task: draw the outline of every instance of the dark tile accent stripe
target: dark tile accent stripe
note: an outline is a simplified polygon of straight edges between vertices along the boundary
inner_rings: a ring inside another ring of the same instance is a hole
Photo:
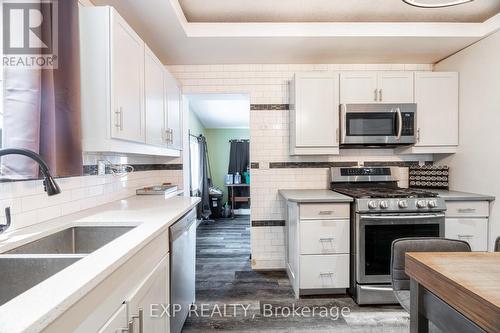
[[[254,220],[250,223],[252,223],[252,227],[266,227],[281,226],[285,226],[285,220]]]
[[[403,167],[418,166],[420,162],[416,161],[389,161],[385,162],[365,162],[364,165],[368,167],[385,166],[392,166]],[[425,165],[431,165],[434,163],[431,161],[427,161],[426,160]]]
[[[135,172],[146,171],[172,170],[183,170],[183,164],[132,164]],[[97,165],[83,165],[83,175],[97,175],[98,170]],[[110,174],[111,172],[108,165],[106,168],[106,174]]]
[[[251,169],[259,169],[259,163],[257,162],[251,162]]]
[[[255,111],[280,111],[289,110],[289,104],[251,104],[250,106],[250,110]]]
[[[276,169],[283,168],[320,168],[341,167],[346,167],[355,166],[359,164],[356,162],[269,162],[269,168],[271,169],[278,168]]]

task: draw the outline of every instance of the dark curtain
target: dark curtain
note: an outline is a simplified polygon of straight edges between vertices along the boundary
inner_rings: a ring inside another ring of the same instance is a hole
[[[242,173],[246,171],[250,163],[249,148],[249,140],[232,140],[230,143],[230,156],[228,169],[228,173],[234,175],[238,172],[242,178],[242,183],[245,181]],[[234,188],[235,196],[249,196],[249,188]]]
[[[55,69],[29,69],[13,67],[4,67],[4,127],[2,133],[2,148],[24,148],[40,153],[49,166],[54,176],[70,176],[81,175],[82,169],[82,156],[80,128],[80,74],[78,12],[78,0],[62,0],[57,2],[58,8],[58,18],[57,51],[58,65]],[[37,178],[39,173],[37,164],[30,159],[22,156],[6,156],[2,158],[2,173],[9,178]],[[51,13],[43,12],[44,20],[51,21]],[[43,31],[43,35],[51,37],[50,25],[47,29]]]
[[[208,219],[211,213],[210,205],[209,190],[209,178],[208,155],[206,139],[202,134],[198,138],[198,142],[200,146],[200,181],[199,188],[201,200],[199,207],[199,215],[204,219]]]

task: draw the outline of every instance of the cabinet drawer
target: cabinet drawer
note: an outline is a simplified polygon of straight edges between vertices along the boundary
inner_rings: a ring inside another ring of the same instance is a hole
[[[489,217],[489,201],[447,201],[446,204],[447,208],[446,215],[448,217]]]
[[[350,214],[350,205],[343,203],[337,203],[333,204],[300,204],[300,219],[322,219],[320,220],[329,219],[342,219],[349,218]]]
[[[317,289],[340,288],[349,288],[349,254],[337,254],[333,255],[300,255],[300,289]]]
[[[335,253],[344,254],[349,253],[349,219],[344,220],[306,220],[301,222],[300,227],[300,240],[301,254],[324,254]]]
[[[462,240],[468,242],[471,247],[472,251],[487,251],[488,233],[488,218],[446,218],[445,225],[445,236],[446,238]]]

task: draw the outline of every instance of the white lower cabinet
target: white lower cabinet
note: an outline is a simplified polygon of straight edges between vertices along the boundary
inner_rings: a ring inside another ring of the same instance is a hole
[[[166,333],[169,329],[169,317],[163,311],[163,307],[169,303],[169,262],[168,257],[165,257],[154,270],[133,293],[128,300],[126,300],[129,325],[130,323],[133,328],[132,333]]]
[[[122,332],[128,330],[127,312],[127,308],[126,304],[122,304],[120,307],[106,323],[97,333],[113,333]]]
[[[347,288],[349,285],[349,254],[336,254],[334,255],[301,255],[300,260],[300,285],[301,289],[333,289]]]
[[[468,242],[471,247],[472,251],[487,251],[488,249],[487,243],[488,237],[488,218],[446,218],[445,227],[445,236],[446,238],[462,240]]]
[[[488,234],[489,212],[489,201],[447,201],[446,203],[447,207],[445,225],[445,237],[447,238],[461,240],[468,242],[472,251],[488,251]]]
[[[344,293],[349,286],[350,226],[350,216],[349,203],[308,203],[300,204],[293,202],[288,202],[286,228],[287,237],[286,262],[287,272],[296,297],[308,294],[327,294]]]

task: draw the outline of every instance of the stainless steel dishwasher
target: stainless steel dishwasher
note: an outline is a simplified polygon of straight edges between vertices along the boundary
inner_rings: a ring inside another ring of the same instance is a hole
[[[195,301],[195,267],[196,245],[196,211],[193,209],[182,217],[182,218],[170,227],[170,302],[171,306],[170,329],[171,333],[180,333],[189,313],[189,308]]]

